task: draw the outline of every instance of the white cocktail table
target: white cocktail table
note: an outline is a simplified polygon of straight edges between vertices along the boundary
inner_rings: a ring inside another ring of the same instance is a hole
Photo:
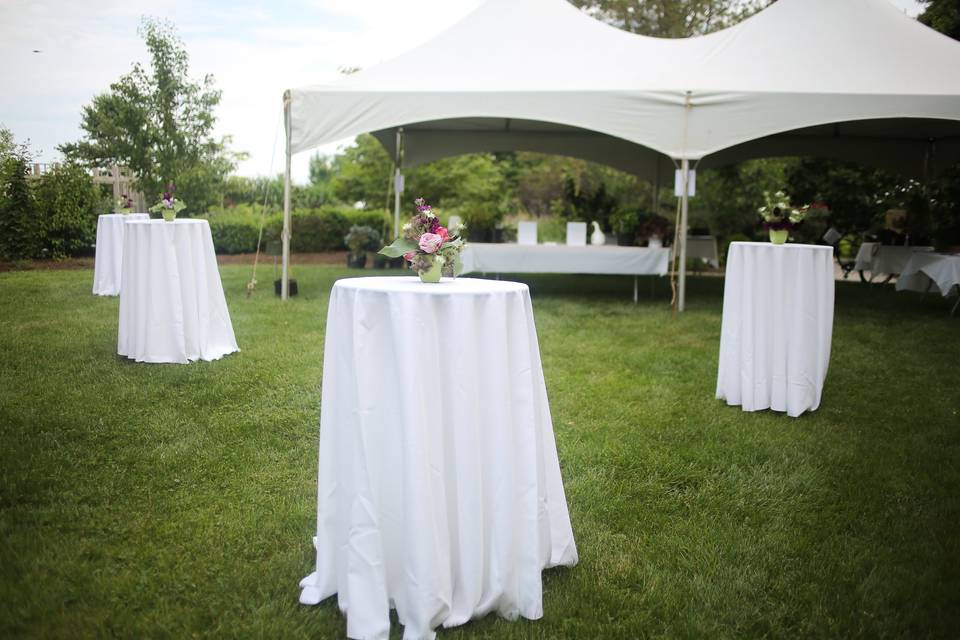
[[[149,220],[149,213],[131,213],[129,214],[106,214],[98,216],[95,257],[93,294],[103,296],[118,296],[120,291],[123,247],[125,223],[134,220]]]
[[[834,280],[832,247],[796,244],[777,245],[757,242],[733,242],[729,248],[726,268],[716,397],[749,411],[771,409],[784,412],[793,417],[818,408],[830,358],[834,304]]]
[[[494,611],[507,618],[543,616],[541,570],[556,565],[574,565],[578,558],[563,488],[528,288],[524,284],[463,278],[426,285],[413,276],[340,279],[333,287],[327,315],[320,426],[316,570],[301,581],[301,603],[313,605],[334,594],[347,618],[348,638],[387,639],[390,627],[390,608],[395,607],[406,638],[432,638],[437,626],[451,627]]]
[[[119,311],[118,353],[140,362],[186,363],[195,360],[216,360],[238,349],[223,291],[209,226],[206,220],[185,219],[169,222],[161,220],[131,221],[126,224]]]

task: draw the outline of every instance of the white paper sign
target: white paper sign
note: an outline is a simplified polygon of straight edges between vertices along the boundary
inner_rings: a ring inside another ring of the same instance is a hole
[[[397,193],[404,193],[404,174],[397,172],[395,175],[395,184],[394,186]]]
[[[695,196],[696,178],[696,170],[688,170],[688,196]],[[679,169],[675,171],[675,196],[680,197],[682,194],[682,173]]]

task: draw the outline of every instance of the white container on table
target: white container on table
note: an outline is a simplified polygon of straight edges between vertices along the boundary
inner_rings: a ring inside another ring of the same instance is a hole
[[[132,221],[127,223],[119,310],[118,353],[140,362],[186,363],[195,360],[216,360],[238,349],[223,291],[209,226],[205,219],[182,219],[170,222],[159,220]]]
[[[578,559],[563,488],[528,289],[524,284],[463,278],[428,285],[410,277],[340,279],[332,289],[327,318],[321,407],[316,570],[302,581],[301,603],[315,604],[335,593],[346,616],[349,638],[388,638],[392,605],[405,627],[404,638],[430,638],[436,626],[454,626],[496,610],[504,617],[537,619],[543,616],[541,570],[550,566],[575,564]]]
[[[819,407],[830,356],[834,306],[833,247],[797,244],[776,245],[762,242],[732,242],[729,249],[726,268],[716,397],[749,411],[772,409],[795,417]]]
[[[95,257],[93,294],[101,296],[118,296],[120,291],[123,247],[125,223],[134,220],[149,220],[149,213],[131,213],[129,214],[106,214],[98,216]]]

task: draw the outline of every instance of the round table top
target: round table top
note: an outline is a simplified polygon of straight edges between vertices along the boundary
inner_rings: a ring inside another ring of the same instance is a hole
[[[207,220],[200,218],[201,219],[189,218],[184,218],[182,219],[176,219],[172,221],[168,221],[161,219],[137,219],[129,221],[130,224],[147,225],[183,225],[208,224]]]
[[[442,278],[439,283],[424,283],[416,276],[395,277],[390,275],[382,277],[361,277],[341,279],[334,284],[334,288],[364,291],[394,293],[409,293],[419,295],[481,295],[524,292],[528,292],[528,285],[518,282],[469,278]]]
[[[790,249],[819,250],[824,251],[833,252],[833,247],[828,245],[815,245],[796,243],[790,243],[776,244],[769,242],[756,242],[736,241],[729,243],[731,247],[735,246],[748,247],[768,247]]]

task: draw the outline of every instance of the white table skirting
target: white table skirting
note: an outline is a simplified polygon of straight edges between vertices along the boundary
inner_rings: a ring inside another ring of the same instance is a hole
[[[501,243],[468,243],[463,252],[462,259],[465,273],[487,272],[492,273],[565,273],[588,274],[656,275],[665,275],[669,268],[670,249],[666,248],[629,247],[611,246],[527,245]]]
[[[768,243],[735,242],[730,245],[726,268],[718,375],[716,397],[749,412],[771,408],[794,417],[819,407],[830,356],[834,305],[834,278],[831,247],[793,244],[776,245]]]
[[[95,256],[93,294],[103,296],[118,296],[120,291],[124,232],[124,224],[130,220],[149,220],[149,213],[132,213],[130,214],[106,214],[98,216]]]
[[[223,291],[208,221],[187,219],[168,222],[160,220],[127,222],[119,310],[118,353],[140,362],[186,363],[193,360],[215,360],[238,349]]]
[[[539,619],[543,615],[541,570],[556,565],[574,565],[578,559],[563,488],[528,289],[523,284],[462,278],[429,285],[409,277],[340,279],[332,290],[327,317],[320,426],[316,570],[301,581],[301,603],[314,604],[337,593],[339,607],[346,615],[349,638],[386,639],[390,631],[389,609],[395,606],[406,639],[433,638],[436,626],[451,627],[494,611],[507,618]]]
[[[878,243],[866,242],[861,245],[856,257],[854,268],[859,271],[869,271],[874,274],[878,273],[891,274],[900,274],[911,256],[918,252],[931,252],[935,249],[930,246],[908,246],[882,245]]]
[[[955,287],[960,286],[960,255],[952,255],[932,253],[915,253],[909,260],[901,272],[896,287],[897,291],[910,290],[926,292],[933,285],[944,296],[948,296]]]

